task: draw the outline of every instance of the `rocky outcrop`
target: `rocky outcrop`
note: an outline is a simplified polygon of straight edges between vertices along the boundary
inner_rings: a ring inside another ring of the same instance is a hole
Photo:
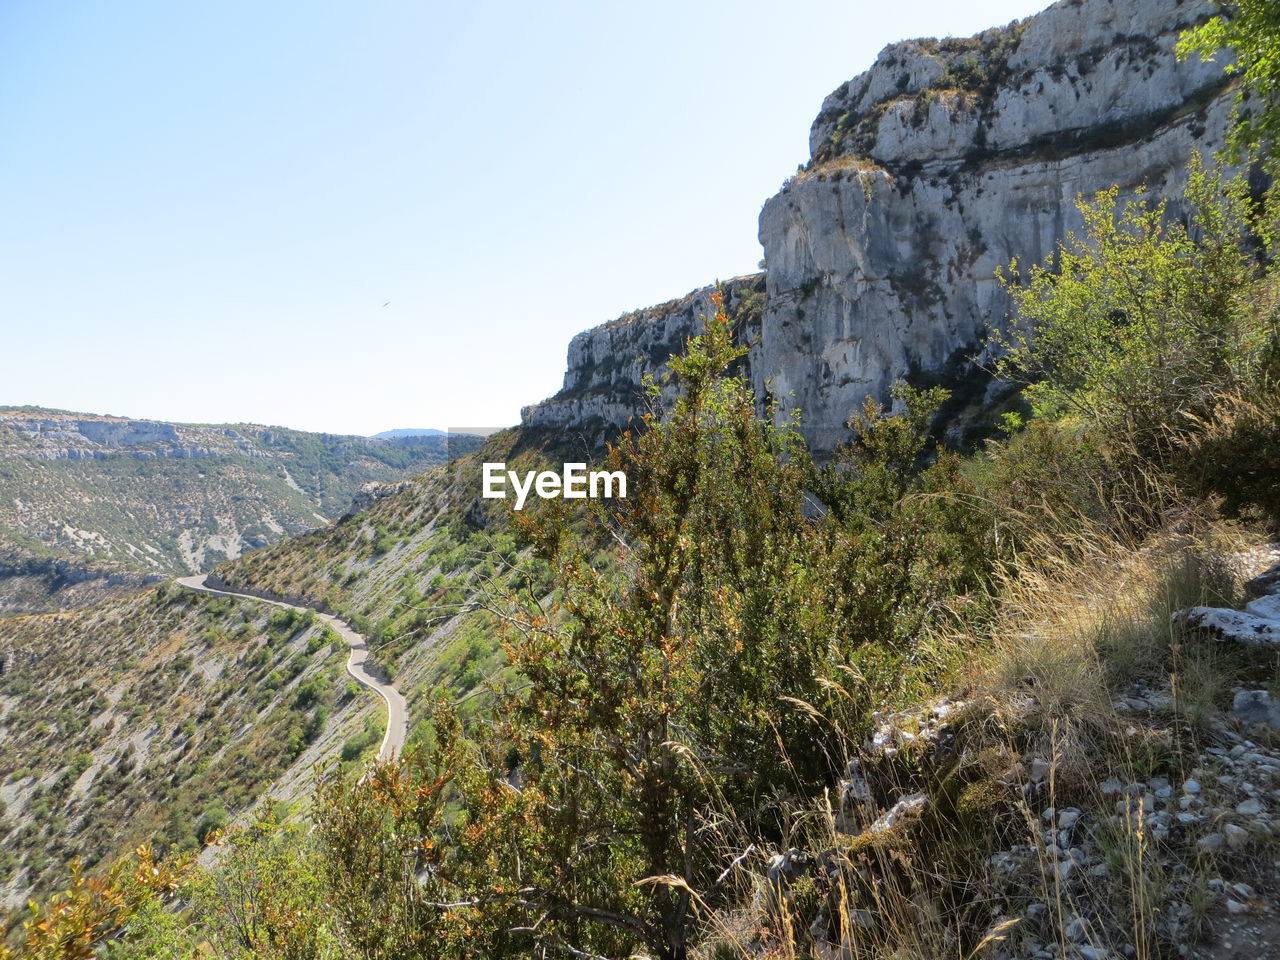
[[[199,459],[223,455],[267,456],[252,446],[250,439],[229,428],[188,426],[162,422],[42,411],[0,410],[0,426],[9,428],[7,437],[0,435],[0,453],[6,456],[22,456],[27,458],[81,460],[128,456],[138,459],[168,458]]]
[[[527,428],[563,432],[568,440],[585,442],[591,448],[645,411],[643,382],[648,375],[660,379],[670,357],[683,351],[687,340],[701,332],[702,318],[716,313],[712,298],[718,287],[713,285],[660,305],[624,315],[615,320],[576,335],[569,345],[567,369],[561,391],[546,401],[522,409],[522,421]],[[723,283],[726,310],[735,322],[735,338],[748,347],[758,342],[763,304],[764,276],[755,274]],[[670,400],[669,385],[663,396]]]
[[[412,488],[416,485],[410,479],[391,483],[375,481],[370,481],[362,484],[352,500],[350,505],[343,515],[343,519],[353,516],[373,506],[377,501]]]
[[[1248,645],[1280,644],[1280,563],[1263,574],[1251,580],[1247,586],[1250,592],[1260,594],[1247,603],[1244,610],[1205,606],[1196,606],[1172,614],[1172,624],[1180,630],[1218,640],[1232,641]]]
[[[81,559],[40,555],[0,542],[0,618],[11,615],[34,614],[87,607],[100,602],[107,597],[140,589],[164,579],[158,575],[141,573],[118,565],[95,563]]]
[[[987,331],[1010,309],[995,272],[1015,257],[1024,262],[1044,260],[1080,221],[1075,199],[1117,184],[1126,194],[1144,185],[1155,198],[1169,198],[1176,217],[1192,152],[1214,153],[1224,142],[1232,101],[1222,62],[1178,61],[1173,50],[1180,32],[1210,12],[1209,0],[1061,0],[1033,18],[966,39],[914,40],[888,46],[870,68],[829,95],[812,127],[809,162],[762,209],[759,232],[766,260],[764,314],[750,326],[748,368],[760,398],[779,398],[781,410],[801,408],[805,436],[820,454],[848,436],[847,419],[868,395],[884,400],[896,379],[946,383],[957,393],[959,404],[978,410],[996,395],[982,362]],[[582,333],[569,346],[569,367],[561,393],[525,413],[525,423],[594,436],[638,413],[641,376],[656,373],[706,309],[706,290]]]
[[[1042,261],[1081,220],[1074,201],[1116,184],[1126,193],[1145,185],[1154,197],[1177,199],[1184,189],[1187,162],[1194,151],[1213,152],[1222,145],[1231,107],[1221,63],[1179,62],[1173,52],[1179,33],[1210,9],[1202,0],[1062,0],[1030,20],[965,40],[911,41],[886,47],[871,69],[828,96],[811,132],[811,163],[762,209],[759,234],[767,260],[767,300],[760,344],[751,362],[761,395],[792,396],[803,412],[805,434],[816,449],[826,450],[846,436],[845,421],[868,395],[885,400],[895,379],[933,376],[970,391],[985,386],[977,361],[987,330],[1006,316],[1010,304],[995,275],[1011,259]]]

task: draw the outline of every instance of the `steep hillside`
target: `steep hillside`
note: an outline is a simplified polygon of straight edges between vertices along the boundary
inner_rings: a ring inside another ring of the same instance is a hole
[[[342,673],[347,648],[314,617],[296,617],[254,601],[201,595],[168,583],[139,591],[138,577],[116,571],[132,585],[128,594],[102,600],[93,609],[0,619],[0,897],[0,910],[18,908],[31,894],[44,892],[77,855],[90,867],[154,837],[161,849],[193,847],[208,829],[246,814],[261,797],[301,800],[310,787],[313,763],[338,757],[349,766],[371,758],[382,735],[382,704]],[[410,479],[362,488],[359,513],[217,567],[216,582],[285,596],[302,605],[338,614],[366,634],[374,669],[386,673],[409,702],[411,743],[433,703],[441,696],[464,702],[469,714],[483,708],[480,685],[503,668],[492,611],[515,589],[547,590],[546,571],[518,552],[504,511],[477,499],[481,457],[532,463],[537,453],[512,454],[518,436],[512,430],[488,440],[482,452]],[[14,560],[14,584],[38,577]]]
[[[802,410],[804,434],[814,449],[825,452],[850,435],[845,421],[869,393],[884,401],[894,380],[943,381],[958,394],[948,416],[961,440],[1001,389],[979,365],[986,332],[1004,319],[1010,307],[995,270],[1015,257],[1039,262],[1081,221],[1074,199],[1117,185],[1126,195],[1143,185],[1153,196],[1169,199],[1177,216],[1192,151],[1211,154],[1224,144],[1233,97],[1220,62],[1178,61],[1173,51],[1180,31],[1210,13],[1209,0],[1061,0],[1034,17],[966,39],[912,40],[887,46],[873,65],[826,97],[812,128],[809,158],[761,211],[759,234],[766,258],[764,314],[751,322],[749,366],[759,397],[774,396]],[[659,371],[672,345],[694,333],[706,290],[581,333],[570,345],[564,389],[526,414],[526,422],[595,436],[601,421],[616,425],[638,412],[642,377]]]
[[[422,695],[441,683],[455,696],[464,696],[499,665],[497,626],[490,613],[513,590],[547,591],[546,571],[518,550],[505,501],[480,499],[482,461],[506,461],[511,469],[529,469],[545,457],[534,446],[517,453],[517,446],[530,444],[520,431],[508,430],[490,437],[481,450],[444,467],[405,481],[368,488],[361,511],[328,526],[215,567],[214,576],[231,587],[264,590],[292,601],[340,615],[369,635],[371,653],[398,681],[414,707],[423,708]]]
[[[1011,305],[995,271],[1014,256],[1044,263],[1082,217],[1073,197],[1117,183],[1126,197],[1144,182],[1180,217],[1188,158],[1223,142],[1229,94],[1218,67],[1173,59],[1176,32],[1208,9],[1200,0],[1064,0],[1030,21],[962,40],[899,43],[827,100],[815,125],[810,160],[761,214],[768,271],[724,285],[726,319],[696,346],[687,401],[631,454],[637,494],[589,531],[551,523],[533,531],[550,562],[521,547],[505,505],[480,499],[483,460],[525,470],[566,450],[587,460],[645,407],[644,385],[715,310],[711,287],[576,336],[563,389],[475,451],[414,477],[405,458],[439,449],[430,435],[400,446],[251,427],[188,427],[20,410],[1,420],[0,492],[22,537],[158,570],[213,568],[208,582],[340,615],[368,638],[371,658],[409,702],[409,760],[361,773],[378,736],[378,704],[344,682],[341,646],[311,617],[160,585],[72,613],[0,619],[0,884],[6,906],[45,888],[73,855],[94,865],[148,838],[185,850],[265,797],[302,798],[313,761],[339,757],[349,776],[320,779],[304,826],[279,838],[255,826],[232,843],[269,859],[271,879],[214,870],[119,936],[189,956],[445,956],[987,958],[1224,957],[1247,936],[1252,957],[1272,954],[1280,902],[1280,707],[1274,702],[1278,553],[1267,541],[1280,513],[1270,469],[1280,430],[1270,376],[1278,273],[1261,279],[1234,223],[1202,259],[1190,234],[1138,230],[1126,266],[1171,263],[1164,286],[1089,284],[1087,255],[1068,295],[1104,344],[1124,344],[1093,379],[1023,361],[1077,403],[1070,419],[1047,413],[966,458],[936,448],[932,391],[898,393],[897,414],[868,410],[844,462],[822,466],[855,407],[899,377],[956,387],[955,424],[1011,388],[977,366],[986,331]],[[72,593],[33,553],[10,564],[27,597]],[[769,397],[803,408],[803,441],[755,415]],[[1157,410],[1153,444],[1135,427],[1130,404]],[[244,549],[338,514],[354,492],[354,506],[337,520],[255,550]],[[1140,350],[1145,321],[1180,349]],[[224,905],[255,921],[228,936]],[[184,517],[171,541],[151,532],[167,516]],[[1056,275],[1018,306],[1071,286]],[[1219,337],[1199,336],[1211,309]]]
[[[423,437],[383,440],[316,434],[250,425],[193,426],[21,408],[0,410],[0,538],[27,546],[38,545],[64,557],[112,561],[141,571],[171,574],[204,570],[221,560],[325,523],[345,511],[363,483],[415,474],[477,444],[472,438]]]
[[[249,806],[275,783],[306,782],[313,762],[336,754],[352,760],[381,740],[383,717],[379,699],[351,683],[343,671],[348,647],[314,618],[295,616],[260,603],[209,597],[168,584],[107,602],[96,609],[36,616],[15,616],[0,621],[0,649],[5,653],[0,685],[0,909],[13,909],[61,875],[72,857],[81,857],[88,868],[155,837],[164,846],[194,848],[206,832]]]
[[[88,607],[115,595],[129,592],[164,579],[162,574],[140,572],[120,564],[59,556],[44,548],[29,548],[0,542],[0,615],[29,614]]]

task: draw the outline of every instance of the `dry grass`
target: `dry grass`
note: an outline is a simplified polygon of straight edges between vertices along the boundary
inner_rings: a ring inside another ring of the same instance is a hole
[[[813,165],[791,178],[788,183],[800,183],[815,179],[822,179],[830,177],[857,176],[887,174],[886,169],[871,158],[851,153],[846,153]]]
[[[1225,560],[1259,538],[1241,527],[1187,514],[1161,534],[1133,545],[1078,522],[1071,536],[1039,543],[1001,587],[997,614],[982,656],[972,664],[968,702],[948,758],[931,769],[921,757],[889,764],[863,754],[879,795],[858,816],[864,828],[887,804],[885,798],[924,788],[931,804],[886,832],[841,833],[831,800],[801,817],[788,845],[820,853],[814,869],[775,887],[757,861],[755,914],[712,915],[706,958],[757,957],[838,960],[963,960],[1021,955],[1034,944],[1079,957],[1078,947],[1092,944],[1102,955],[1127,941],[1138,960],[1163,957],[1178,938],[1191,942],[1204,930],[1209,876],[1221,875],[1222,864],[1169,847],[1140,794],[1115,794],[1115,784],[1139,784],[1163,775],[1176,785],[1196,763],[1207,731],[1245,665],[1219,646],[1189,642],[1172,631],[1170,613],[1194,604],[1237,602],[1246,572]],[[1048,808],[1083,811],[1071,843],[1088,846],[1095,865],[1063,873]],[[1116,708],[1117,699],[1134,688],[1171,693],[1164,705],[1142,716]],[[1048,764],[1038,784],[1029,769],[1036,758]]]

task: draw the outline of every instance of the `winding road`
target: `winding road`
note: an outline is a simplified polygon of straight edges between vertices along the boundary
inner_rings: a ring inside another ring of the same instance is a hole
[[[387,714],[386,730],[378,753],[378,761],[384,761],[400,754],[403,749],[407,735],[408,719],[405,699],[394,686],[384,683],[369,673],[366,667],[368,652],[366,640],[344,621],[332,615],[286,602],[208,586],[203,575],[176,579],[178,584],[194,591],[257,601],[285,609],[314,614],[321,621],[333,629],[350,647],[350,653],[346,666],[347,673],[358,682],[376,692],[385,703]]]

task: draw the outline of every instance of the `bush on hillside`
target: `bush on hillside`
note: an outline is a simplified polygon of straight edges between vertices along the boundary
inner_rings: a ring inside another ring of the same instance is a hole
[[[1003,277],[1017,316],[996,338],[1005,351],[998,368],[1004,377],[1024,384],[1036,417],[1054,425],[1012,445],[1010,456],[1024,459],[1038,447],[1070,435],[1062,473],[1056,468],[1027,475],[1037,497],[1052,496],[1075,465],[1081,467],[1095,504],[1104,504],[1107,483],[1131,486],[1128,508],[1156,507],[1142,475],[1153,471],[1181,484],[1188,493],[1223,495],[1233,510],[1259,503],[1277,515],[1265,478],[1269,451],[1278,446],[1276,377],[1280,370],[1280,303],[1272,268],[1259,263],[1258,250],[1270,250],[1275,240],[1268,218],[1254,208],[1245,181],[1202,168],[1197,158],[1190,171],[1186,205],[1193,211],[1189,224],[1172,219],[1166,203],[1155,203],[1140,195],[1122,205],[1114,188],[1080,203],[1086,229],[1063,243],[1052,260],[1023,271],[1015,260]]]

